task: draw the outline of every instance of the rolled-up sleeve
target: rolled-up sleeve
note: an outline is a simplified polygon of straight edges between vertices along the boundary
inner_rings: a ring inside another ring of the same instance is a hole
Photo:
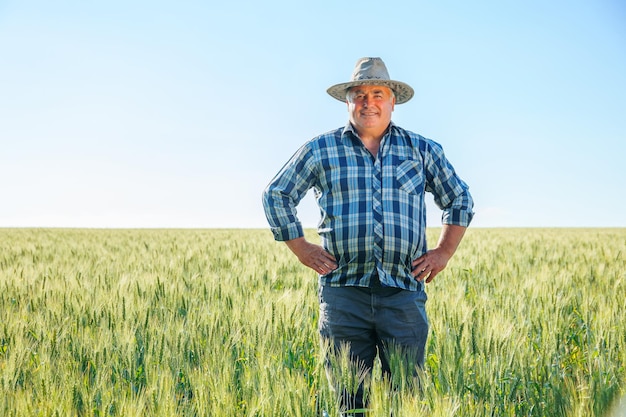
[[[306,144],[298,150],[267,186],[262,195],[262,201],[266,217],[275,240],[285,241],[304,236],[302,225],[297,216],[297,206],[308,191],[314,185],[315,177],[313,173],[313,152],[309,146]]]
[[[430,141],[426,144],[429,148],[425,153],[425,161],[427,181],[427,190],[433,194],[435,203],[443,211],[442,216],[442,224],[458,225],[466,227],[470,224],[474,214],[473,209],[474,203],[467,184],[459,178],[453,167],[447,159],[440,145],[434,142]]]

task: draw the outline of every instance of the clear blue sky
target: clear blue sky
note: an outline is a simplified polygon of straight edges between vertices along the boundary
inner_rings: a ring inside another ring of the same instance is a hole
[[[260,201],[261,190],[301,144],[316,135],[346,124],[346,107],[326,94],[326,87],[349,79],[356,59],[366,55],[383,57],[393,78],[412,84],[416,93],[412,101],[396,107],[393,118],[397,124],[441,143],[462,178],[468,183],[476,201],[474,227],[626,227],[626,6],[619,0],[575,1],[335,1],[188,1],[0,1],[0,227],[267,227]],[[314,227],[318,217],[311,195],[301,204],[300,215],[305,226]],[[441,213],[432,205],[428,222],[436,226]]]

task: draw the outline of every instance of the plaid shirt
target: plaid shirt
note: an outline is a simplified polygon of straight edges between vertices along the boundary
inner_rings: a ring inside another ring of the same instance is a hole
[[[279,241],[289,240],[303,236],[303,229],[296,215],[296,206],[312,187],[321,212],[318,230],[323,247],[336,258],[338,266],[336,270],[320,277],[320,284],[334,286],[369,286],[376,271],[382,285],[417,291],[424,287],[411,276],[412,261],[427,251],[425,192],[432,192],[437,205],[443,210],[442,223],[468,226],[473,216],[473,202],[467,186],[456,174],[439,144],[397,126],[392,122],[381,142],[377,157],[373,157],[364,146],[349,122],[345,127],[320,135],[302,146],[269,184],[263,195],[264,209],[275,239]]]

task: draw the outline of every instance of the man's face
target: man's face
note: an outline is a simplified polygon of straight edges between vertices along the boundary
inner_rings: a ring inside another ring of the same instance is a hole
[[[390,122],[395,103],[395,98],[391,90],[387,87],[381,86],[364,85],[351,88],[347,96],[347,102],[350,121],[355,128],[359,133],[371,130],[382,130],[386,129]]]

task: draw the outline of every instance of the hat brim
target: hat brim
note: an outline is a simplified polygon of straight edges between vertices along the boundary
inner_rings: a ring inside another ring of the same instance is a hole
[[[407,84],[402,82],[391,80],[369,79],[365,80],[362,80],[336,84],[327,89],[327,93],[332,97],[342,102],[346,102],[346,95],[348,90],[353,87],[363,85],[378,85],[387,87],[394,91],[396,99],[396,104],[402,104],[407,102],[414,96],[414,89]]]

